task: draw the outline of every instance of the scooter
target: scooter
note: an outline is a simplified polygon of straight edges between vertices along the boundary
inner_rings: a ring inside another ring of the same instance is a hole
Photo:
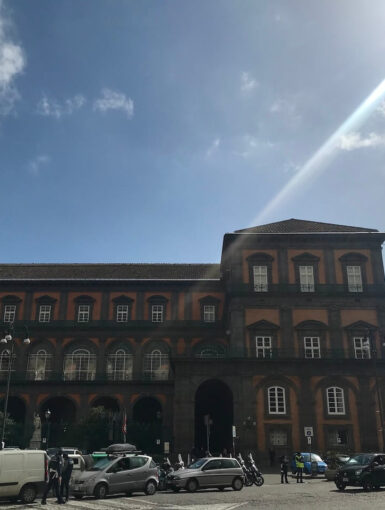
[[[249,486],[248,487],[253,485],[253,481],[252,474],[248,467],[246,465],[242,457],[241,453],[239,453],[237,459],[243,471],[244,476],[244,480],[245,486]]]
[[[174,470],[168,457],[166,458],[165,458],[163,462],[158,468],[159,483],[157,488],[160,492],[167,489],[167,476],[174,471]]]
[[[257,467],[251,453],[249,453],[247,459],[248,465],[248,469],[251,473],[252,479],[252,483],[259,487],[263,485],[264,483],[264,478],[262,474]]]

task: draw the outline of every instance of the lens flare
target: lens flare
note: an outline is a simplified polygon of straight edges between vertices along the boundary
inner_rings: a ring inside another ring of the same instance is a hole
[[[359,128],[384,99],[385,95],[385,78],[347,119],[343,123],[325,142],[311,157],[303,166],[270,201],[251,223],[251,226],[258,224],[270,215],[273,211],[291,198],[294,193],[298,193],[299,187],[303,186],[320,175],[325,168],[327,163],[335,156],[338,150],[338,143],[343,135]]]

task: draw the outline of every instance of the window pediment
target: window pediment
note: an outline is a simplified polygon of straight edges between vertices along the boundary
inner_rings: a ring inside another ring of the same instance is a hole
[[[23,300],[17,296],[11,295],[7,295],[2,298],[2,302],[5,304],[17,304],[21,302]]]
[[[75,303],[81,304],[84,303],[88,304],[96,302],[94,301],[96,300],[92,297],[87,295],[80,295],[82,296],[78,296],[74,299]]]
[[[121,295],[113,299],[113,303],[118,304],[125,304],[129,305],[133,303],[134,300],[131,298],[125,295]]]
[[[313,264],[319,261],[320,259],[319,257],[308,252],[304,252],[304,253],[292,257],[292,260],[295,262],[308,262],[309,264]]]
[[[38,304],[52,304],[52,305],[57,302],[57,299],[54,298],[48,295],[45,295],[35,299]]]
[[[357,321],[345,327],[346,330],[350,331],[365,330],[374,331],[378,329],[378,327],[364,321]]]
[[[277,325],[268,321],[264,320],[260,320],[248,326],[247,325],[247,329],[252,330],[277,330],[281,328]]]
[[[360,253],[355,252],[351,252],[343,255],[338,259],[342,262],[349,263],[355,263],[360,264],[365,262],[369,259],[366,256]]]
[[[259,253],[255,253],[250,255],[246,260],[247,260],[249,264],[257,263],[271,263],[274,259],[274,257],[269,254],[261,252]]]
[[[220,300],[217,298],[209,295],[204,297],[198,300],[202,304],[211,304],[215,305],[219,303]]]
[[[304,321],[300,323],[295,326],[295,329],[300,330],[324,330],[328,328],[327,324],[324,323],[320,321],[312,320],[307,320],[309,321]]]
[[[158,304],[156,303],[164,304],[168,302],[168,300],[165,296],[161,295],[155,295],[148,298],[147,301],[152,304]]]

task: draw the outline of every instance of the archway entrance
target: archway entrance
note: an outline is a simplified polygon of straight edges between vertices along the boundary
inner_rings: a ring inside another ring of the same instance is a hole
[[[102,418],[105,422],[105,444],[109,444],[113,443],[122,442],[123,437],[122,426],[122,418],[120,414],[120,408],[118,402],[115,398],[109,397],[100,397],[94,400],[91,407],[94,409],[101,408],[104,412]]]
[[[157,399],[150,397],[146,397],[137,401],[133,408],[133,420],[128,429],[127,438],[129,442],[132,441],[139,449],[148,453],[163,453],[162,444],[163,440],[162,433],[162,407]]]
[[[72,439],[75,433],[74,426],[76,415],[76,411],[75,404],[69,399],[65,397],[53,397],[44,402],[41,408],[40,415],[42,423],[42,444],[50,447],[71,445]],[[49,409],[50,414],[49,418],[46,417],[46,413]]]
[[[232,448],[233,403],[233,396],[229,387],[224,383],[218,380],[208,380],[201,384],[196,392],[195,401],[195,448],[204,451],[208,450],[213,454],[218,454],[222,452],[225,447],[230,452]]]

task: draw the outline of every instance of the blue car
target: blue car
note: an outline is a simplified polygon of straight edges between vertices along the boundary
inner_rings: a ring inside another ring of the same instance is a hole
[[[327,465],[318,454],[314,453],[304,452],[300,452],[303,459],[304,464],[304,468],[303,473],[308,475],[312,475],[314,476],[318,474],[324,474],[327,467]],[[292,473],[296,474],[295,454],[293,454],[291,465]]]

